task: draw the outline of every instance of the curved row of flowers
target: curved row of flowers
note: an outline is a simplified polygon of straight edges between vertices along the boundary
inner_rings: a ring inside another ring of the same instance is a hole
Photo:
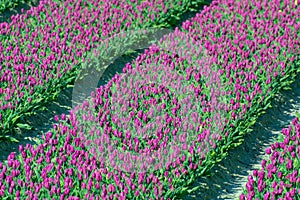
[[[8,162],[0,165],[0,196],[11,197],[34,199],[40,198],[55,199],[60,198],[79,199],[83,198],[98,199],[173,199],[188,191],[188,185],[194,181],[196,177],[207,174],[214,164],[225,157],[229,149],[240,144],[243,140],[243,135],[250,130],[259,114],[268,108],[271,98],[282,88],[289,85],[299,71],[299,48],[300,8],[292,2],[266,1],[245,1],[219,0],[214,2],[193,18],[183,23],[181,31],[177,28],[174,33],[164,37],[158,45],[153,45],[134,61],[123,69],[124,74],[117,75],[107,84],[99,88],[91,94],[91,98],[70,112],[70,116],[55,117],[57,123],[44,137],[44,143],[34,147],[30,145],[20,148],[21,155],[16,156],[13,152],[8,158]],[[172,142],[175,153],[165,152]],[[218,103],[221,95],[229,97]],[[184,91],[179,95],[175,95],[179,90]],[[144,162],[137,166],[140,158]],[[164,161],[155,165],[155,161]],[[267,186],[262,184],[262,190]],[[155,166],[152,171],[149,167]]]
[[[250,199],[262,199],[266,200],[271,199],[282,199],[291,200],[300,198],[300,147],[299,143],[300,139],[300,131],[299,116],[292,120],[292,124],[287,128],[282,129],[282,134],[276,143],[272,144],[269,148],[266,149],[266,154],[270,155],[267,160],[262,160],[261,166],[262,168],[258,170],[257,169],[253,171],[253,175],[248,175],[248,181],[244,190],[243,194],[239,195],[241,200]]]
[[[57,0],[55,1],[41,1],[39,7],[33,7],[24,14],[13,16],[10,25],[6,22],[0,24],[0,48],[1,52],[0,59],[0,138],[14,140],[13,133],[19,128],[23,128],[30,129],[29,125],[25,123],[26,116],[34,114],[36,110],[43,109],[43,104],[53,100],[57,97],[61,90],[71,83],[77,75],[78,69],[83,60],[85,55],[108,37],[123,30],[134,29],[149,27],[169,26],[181,15],[186,11],[204,2],[201,0],[193,1],[193,5],[190,1],[163,1],[159,0],[153,1],[124,1],[75,0],[61,1]]]

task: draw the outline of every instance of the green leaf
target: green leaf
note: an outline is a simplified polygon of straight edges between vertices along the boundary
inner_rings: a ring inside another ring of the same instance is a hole
[[[214,150],[211,154],[211,156],[214,156],[216,153]]]
[[[197,191],[200,187],[201,186],[197,186],[191,189],[187,190],[188,193],[191,193]]]
[[[69,84],[65,87],[68,88],[73,88],[75,86],[73,84]]]
[[[19,123],[15,125],[18,126],[20,128],[22,128],[27,130],[31,130],[31,126],[27,124],[26,124]]]
[[[20,117],[21,116],[17,116],[12,119],[12,124],[14,124]]]
[[[2,140],[6,140],[7,142],[7,140],[11,142],[13,142],[20,143],[18,142],[20,141],[15,138],[11,136],[0,136],[0,142]]]
[[[287,86],[282,88],[285,90],[291,90],[291,87]]]
[[[300,113],[297,111],[295,115],[296,115],[296,117],[300,119]]]
[[[183,192],[188,191],[188,187],[183,187],[180,194],[185,193]]]

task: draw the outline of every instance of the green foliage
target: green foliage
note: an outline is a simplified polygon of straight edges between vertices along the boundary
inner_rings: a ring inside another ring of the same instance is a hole
[[[6,11],[13,9],[17,6],[22,3],[28,3],[32,1],[33,0],[0,0],[0,14],[1,14]]]

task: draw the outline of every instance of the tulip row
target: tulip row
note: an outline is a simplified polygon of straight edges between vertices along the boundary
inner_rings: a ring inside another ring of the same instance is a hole
[[[187,186],[195,180],[196,176],[205,175],[212,166],[227,155],[228,149],[241,143],[244,135],[255,122],[258,115],[268,108],[270,100],[275,93],[292,82],[296,73],[300,71],[298,65],[299,34],[299,8],[290,2],[246,1],[219,0],[214,2],[195,17],[183,23],[182,30],[176,29],[174,33],[163,38],[159,45],[153,45],[134,61],[123,69],[124,74],[117,75],[107,84],[97,89],[88,100],[70,112],[70,116],[63,115],[55,118],[57,122],[49,132],[44,135],[44,143],[34,147],[30,145],[20,148],[21,155],[17,156],[13,153],[9,156],[7,163],[0,165],[0,196],[34,199],[40,198],[55,199],[59,198],[82,199],[166,199],[174,198],[187,191]]]
[[[123,30],[151,27],[167,27],[176,20],[186,11],[204,2],[202,0],[198,0],[193,3],[189,1],[171,1],[165,2],[160,0],[152,1],[145,1],[141,2],[136,0],[128,2],[126,1],[74,0],[62,1],[57,0],[55,1],[41,1],[39,6],[32,8],[24,14],[12,16],[12,22],[9,24],[5,22],[0,24],[0,47],[1,51],[0,60],[1,64],[0,69],[0,138],[14,140],[13,133],[19,128],[32,129],[26,122],[26,116],[34,114],[36,110],[43,109],[44,104],[55,99],[62,89],[66,88],[74,80],[87,52],[99,45],[106,38]]]
[[[266,200],[275,199],[285,199],[287,200],[300,199],[300,144],[300,131],[299,116],[292,120],[292,124],[287,128],[282,129],[282,135],[279,136],[278,142],[274,143],[270,147],[266,149],[266,154],[270,155],[267,160],[263,159],[261,164],[262,168],[259,170],[254,170],[252,175],[248,175],[248,181],[244,190],[243,194],[239,195],[241,200],[250,199],[262,199]]]
[[[281,3],[279,1],[273,4],[267,1],[260,1],[256,2],[252,1],[225,1],[215,1],[201,13],[193,19],[183,23],[183,29],[188,30],[194,40],[201,42],[203,46],[208,50],[208,54],[211,58],[218,66],[223,82],[226,88],[222,93],[225,94],[228,92],[232,95],[228,100],[229,107],[227,119],[229,120],[227,132],[221,135],[224,138],[210,154],[220,156],[212,159],[216,161],[220,160],[227,155],[227,150],[240,144],[243,140],[243,135],[251,131],[250,127],[255,123],[256,118],[268,108],[270,104],[270,100],[281,88],[286,89],[293,80],[297,72],[299,72],[299,31],[300,25],[299,18],[300,12],[298,4],[293,1]],[[166,45],[171,52],[175,45],[169,43]],[[194,75],[195,81],[200,76],[195,73]],[[188,55],[183,50],[181,55]],[[215,164],[213,160],[209,165]],[[172,55],[177,55],[175,51]]]

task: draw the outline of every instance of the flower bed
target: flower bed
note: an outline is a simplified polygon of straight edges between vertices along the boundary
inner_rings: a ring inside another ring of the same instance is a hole
[[[196,1],[192,4],[188,1],[181,2],[176,0],[165,3],[159,0],[155,1],[145,1],[141,3],[140,1],[96,1],[88,0],[80,1],[70,0],[68,1],[42,1],[39,6],[33,8],[24,14],[13,16],[11,24],[5,23],[1,23],[0,39],[1,41],[0,48],[3,53],[0,56],[0,108],[1,112],[0,117],[0,138],[14,140],[13,134],[17,128],[32,128],[26,123],[26,116],[34,114],[36,110],[44,109],[44,103],[55,100],[61,90],[67,87],[74,79],[77,75],[77,71],[85,56],[90,50],[94,48],[106,38],[122,30],[152,27],[168,27],[182,14],[186,11],[204,2],[202,0]]]
[[[188,185],[194,181],[196,177],[206,175],[214,164],[226,156],[229,149],[240,144],[243,140],[243,136],[255,122],[257,116],[267,109],[272,96],[282,88],[289,85],[299,70],[299,56],[295,50],[299,49],[299,17],[299,7],[290,2],[281,3],[264,1],[261,5],[255,1],[223,1],[214,2],[194,18],[183,23],[182,30],[176,29],[174,33],[164,37],[159,45],[153,45],[133,62],[125,67],[122,75],[116,75],[108,84],[97,89],[89,100],[70,112],[70,116],[56,117],[57,124],[44,136],[44,143],[35,147],[28,145],[20,148],[21,155],[10,154],[7,163],[1,166],[1,186],[0,195],[21,198],[27,195],[29,199],[42,198],[66,198],[75,199],[84,198],[107,199],[170,199],[189,191]],[[139,161],[133,156],[135,162],[116,162],[115,158],[126,161],[127,157],[122,152],[132,152],[141,159],[149,157],[148,164],[133,165]],[[167,156],[170,160],[166,160],[163,154],[169,143],[173,143],[175,152]],[[155,155],[156,161],[164,161],[155,166],[155,160],[148,155]],[[223,95],[228,97],[221,103],[217,100]],[[136,137],[134,132],[143,133],[143,137]],[[181,95],[173,95],[182,90]],[[114,146],[104,146],[113,142]],[[145,135],[147,131],[155,134]],[[214,125],[214,121],[221,122]],[[189,137],[194,140],[188,142]],[[154,170],[148,168],[154,166]],[[208,77],[211,73],[212,79]]]
[[[243,194],[239,195],[241,200],[248,199],[262,199],[266,200],[273,199],[300,199],[300,170],[300,148],[299,144],[300,138],[300,131],[299,116],[292,120],[292,124],[287,128],[282,129],[282,134],[279,138],[277,142],[273,144],[268,148],[266,150],[266,154],[270,155],[267,160],[262,160],[261,169],[253,171],[253,175],[248,175],[248,181],[244,190]]]

